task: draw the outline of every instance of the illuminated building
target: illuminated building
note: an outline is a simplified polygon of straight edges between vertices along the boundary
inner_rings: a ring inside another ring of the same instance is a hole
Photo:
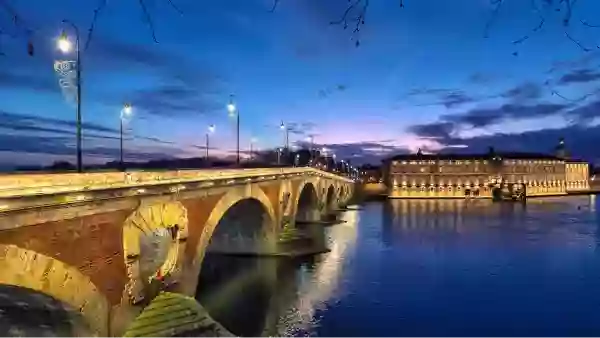
[[[378,183],[382,180],[381,169],[379,166],[365,165],[360,168],[359,169],[359,176],[362,183]]]
[[[570,191],[589,189],[589,165],[585,162],[566,159],[564,152],[556,155],[525,153],[498,153],[492,149],[486,154],[424,154],[419,150],[417,154],[399,155],[383,161],[383,175],[389,198],[463,198],[467,197],[482,198],[491,198],[493,188],[515,191],[524,191],[526,196],[563,195]],[[560,149],[564,148],[564,141],[561,140]]]

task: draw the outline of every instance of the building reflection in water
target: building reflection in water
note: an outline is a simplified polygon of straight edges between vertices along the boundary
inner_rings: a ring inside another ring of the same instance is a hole
[[[343,212],[339,217],[346,222],[326,228],[329,239],[330,252],[310,259],[294,260],[267,258],[234,257],[221,255],[209,254],[205,257],[200,275],[196,297],[214,319],[218,321],[233,333],[242,336],[258,336],[295,335],[301,332],[309,332],[317,322],[317,312],[324,309],[343,289],[338,284],[345,260],[352,254],[357,238],[358,210]]]
[[[560,224],[580,222],[597,224],[597,205],[596,196],[583,196],[544,198],[530,198],[526,204],[516,203],[495,203],[489,200],[467,200],[459,199],[437,200],[393,199],[384,202],[382,221],[382,243],[388,247],[396,245],[413,245],[417,243],[429,242],[435,244],[451,242],[440,241],[441,238],[449,239],[454,238],[463,242],[472,242],[499,241],[511,246],[521,235],[535,242],[543,234],[547,245],[568,240],[572,243],[591,240],[591,236],[583,236],[576,227],[565,227]],[[599,237],[596,242],[600,243],[600,228],[594,234]]]

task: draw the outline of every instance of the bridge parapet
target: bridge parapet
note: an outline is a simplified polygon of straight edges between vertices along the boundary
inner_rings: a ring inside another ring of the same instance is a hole
[[[86,190],[86,191],[111,189],[135,186],[144,186],[161,184],[221,180],[241,178],[249,178],[265,176],[272,176],[309,174],[351,182],[350,179],[313,168],[263,168],[257,169],[195,170],[182,170],[159,172],[112,172],[90,173],[47,174],[4,175],[0,177],[0,198],[29,195],[64,193],[68,192]]]

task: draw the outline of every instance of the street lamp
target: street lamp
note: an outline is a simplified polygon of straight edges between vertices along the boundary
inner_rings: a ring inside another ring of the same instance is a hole
[[[253,159],[254,151],[253,147],[256,142],[257,144],[257,138],[253,137],[250,141],[250,160],[252,163]]]
[[[120,117],[120,166],[122,171],[125,171],[124,160],[124,149],[123,145],[124,141],[123,137],[124,131],[124,123],[126,119],[130,117],[132,112],[132,108],[130,104],[126,103],[121,110]]]
[[[277,164],[280,165],[281,165],[281,158],[282,148],[277,148]]]
[[[80,46],[80,38],[79,31],[76,25],[68,20],[63,20],[62,22],[69,25],[73,28],[76,38],[75,42],[76,60],[76,102],[76,133],[77,155],[77,170],[80,174],[82,171],[82,152],[81,145],[82,147],[81,116],[81,69]],[[67,35],[64,29],[57,41],[57,48],[65,54],[69,53],[72,49],[72,44]]]
[[[284,149],[289,152],[289,128],[285,125],[283,121],[281,121],[280,128],[283,132],[284,130]]]
[[[309,154],[310,154],[309,162],[312,166],[314,158],[314,135],[309,135],[306,140],[306,141],[310,142]]]
[[[230,95],[230,101],[227,107],[229,114],[230,117],[236,117],[236,130],[237,154],[237,158],[236,162],[239,167],[240,161],[240,137],[239,139],[240,133],[240,116],[239,111],[236,106],[233,100],[233,95]]]
[[[208,126],[208,127],[206,135],[206,141],[205,152],[206,162],[208,165],[209,157],[209,135],[215,132],[215,126],[216,125],[212,124]]]

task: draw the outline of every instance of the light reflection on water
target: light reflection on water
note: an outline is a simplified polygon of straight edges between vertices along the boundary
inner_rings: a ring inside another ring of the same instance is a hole
[[[346,212],[341,216],[349,222],[328,228],[332,251],[317,258],[280,265],[276,281],[269,286],[270,299],[262,334],[294,336],[384,336],[407,335],[419,336],[526,335],[557,336],[600,335],[600,321],[596,319],[600,306],[600,240],[596,196],[531,199],[526,205],[457,200],[436,201],[398,200],[366,204],[363,210]],[[229,313],[242,312],[238,306]]]
[[[347,222],[332,227],[328,229],[329,244],[330,252],[322,256],[321,260],[308,269],[305,265],[301,270],[300,277],[298,281],[298,290],[296,294],[297,299],[293,303],[280,318],[277,333],[284,336],[301,335],[315,335],[314,328],[318,326],[319,318],[318,311],[325,311],[329,305],[335,303],[343,296],[344,288],[340,286],[341,276],[345,261],[351,261],[357,238],[357,225],[359,221],[359,211],[352,210],[342,214],[340,219]]]

